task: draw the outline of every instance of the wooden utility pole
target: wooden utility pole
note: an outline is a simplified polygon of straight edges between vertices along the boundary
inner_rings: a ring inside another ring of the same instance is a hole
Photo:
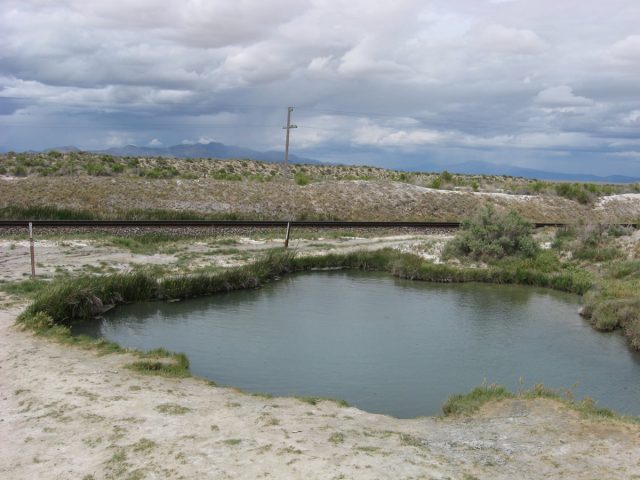
[[[286,129],[286,141],[285,145],[284,166],[284,176],[288,178],[288,160],[289,150],[290,130],[294,128],[298,128],[297,125],[291,125],[291,115],[294,109],[293,107],[288,107],[287,121],[287,125],[282,129]]]
[[[35,253],[34,246],[33,231],[32,222],[29,222],[28,226],[29,228],[30,249],[31,265],[31,275],[32,279],[35,279],[36,275],[35,268]]]
[[[290,230],[290,222],[287,222],[286,233],[285,237],[284,248],[287,249],[289,244]]]

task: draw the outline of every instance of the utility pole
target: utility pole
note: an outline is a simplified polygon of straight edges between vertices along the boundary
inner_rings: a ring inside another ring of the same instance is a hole
[[[287,125],[282,129],[286,129],[286,141],[285,145],[284,166],[284,172],[285,178],[288,177],[288,160],[289,148],[290,130],[294,128],[298,128],[297,125],[291,125],[291,115],[294,109],[293,107],[288,107],[287,121]]]
[[[31,278],[34,279],[36,278],[35,265],[35,252],[34,248],[33,229],[32,222],[29,222],[28,226],[29,230],[30,251],[31,267]]]

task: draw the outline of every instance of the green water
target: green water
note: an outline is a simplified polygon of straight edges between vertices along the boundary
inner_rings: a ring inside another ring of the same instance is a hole
[[[240,291],[176,303],[143,303],[116,308],[107,318],[76,328],[74,332],[102,336],[123,346],[147,350],[160,347],[187,354],[194,374],[251,391],[281,395],[320,396],[344,399],[361,409],[403,417],[438,414],[443,402],[450,394],[465,392],[485,381],[502,384],[513,390],[541,382],[550,387],[575,387],[576,396],[590,395],[601,405],[629,414],[640,414],[640,356],[630,351],[621,335],[595,332],[578,314],[579,298],[572,295],[529,287],[464,284],[446,285],[397,280],[385,274],[353,272],[296,274],[256,290]]]

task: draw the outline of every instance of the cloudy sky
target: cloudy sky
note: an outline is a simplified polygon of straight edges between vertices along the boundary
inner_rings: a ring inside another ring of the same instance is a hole
[[[634,0],[396,0],[389,2],[364,0],[0,0],[0,148],[4,150],[40,149],[68,144],[91,150],[129,144],[158,146],[215,141],[262,150],[283,148],[287,105],[295,106],[291,151],[299,155],[338,162],[380,164],[403,169],[436,162],[445,165],[477,160],[557,171],[640,176],[640,1]]]

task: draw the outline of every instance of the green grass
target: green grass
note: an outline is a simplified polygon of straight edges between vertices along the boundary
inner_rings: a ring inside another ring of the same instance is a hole
[[[314,406],[324,401],[332,402],[342,407],[350,407],[349,403],[345,400],[340,399],[336,399],[325,397],[296,396],[295,398],[300,401]]]
[[[502,386],[493,385],[482,385],[473,389],[472,391],[466,394],[459,394],[449,397],[443,405],[442,410],[445,416],[458,415],[468,415],[474,413],[482,406],[491,401],[495,401],[515,397]]]
[[[12,282],[4,282],[0,281],[0,290],[8,294],[23,298],[33,298],[50,283],[47,281],[35,278],[37,279],[30,279]]]
[[[24,219],[33,220],[94,220],[99,218],[93,211],[76,209],[62,208],[54,206],[31,206],[27,207],[15,206],[7,206],[0,208],[0,219],[11,220],[20,220]]]
[[[11,205],[0,208],[0,219],[7,220],[124,220],[240,220],[244,219],[251,220],[261,220],[254,215],[234,213],[205,213],[186,210],[146,209],[121,209],[111,211],[107,210],[99,212],[79,209],[62,208],[50,205],[25,207],[16,205]]]
[[[160,348],[142,354],[142,359],[127,365],[127,368],[145,374],[162,376],[167,377],[186,377],[190,376],[188,358],[183,354],[170,352],[164,349]]]
[[[239,445],[242,441],[241,439],[234,438],[232,439],[223,440],[223,443],[226,445],[231,446],[235,446]]]
[[[640,417],[634,416],[620,415],[607,408],[598,407],[596,402],[588,397],[581,400],[575,400],[570,390],[552,389],[540,384],[516,393],[510,392],[502,386],[493,384],[489,385],[484,384],[465,394],[452,395],[443,405],[442,409],[444,416],[451,416],[470,415],[478,411],[481,407],[490,402],[516,398],[521,399],[531,399],[544,398],[559,401],[568,407],[579,412],[585,418],[623,421],[630,423],[640,423]]]
[[[161,404],[155,407],[158,412],[170,415],[182,415],[187,413],[191,411],[191,409],[177,404],[169,403],[164,403],[166,404]]]
[[[386,271],[399,278],[447,283],[476,281],[503,284],[522,284],[546,287],[582,294],[591,287],[591,279],[584,271],[575,270],[546,271],[534,263],[518,263],[493,266],[484,269],[456,267],[442,264],[434,264],[414,255],[400,253],[390,248],[367,252],[363,251],[312,257],[296,257],[294,253],[272,250],[263,258],[250,265],[216,272],[162,277],[150,271],[141,271],[55,280],[46,285],[42,285],[32,302],[18,319],[24,323],[25,319],[40,313],[49,316],[56,325],[69,325],[75,322],[89,319],[116,305],[128,302],[157,299],[186,299],[234,290],[257,287],[274,278],[291,272],[327,268],[340,268],[377,271]]]

